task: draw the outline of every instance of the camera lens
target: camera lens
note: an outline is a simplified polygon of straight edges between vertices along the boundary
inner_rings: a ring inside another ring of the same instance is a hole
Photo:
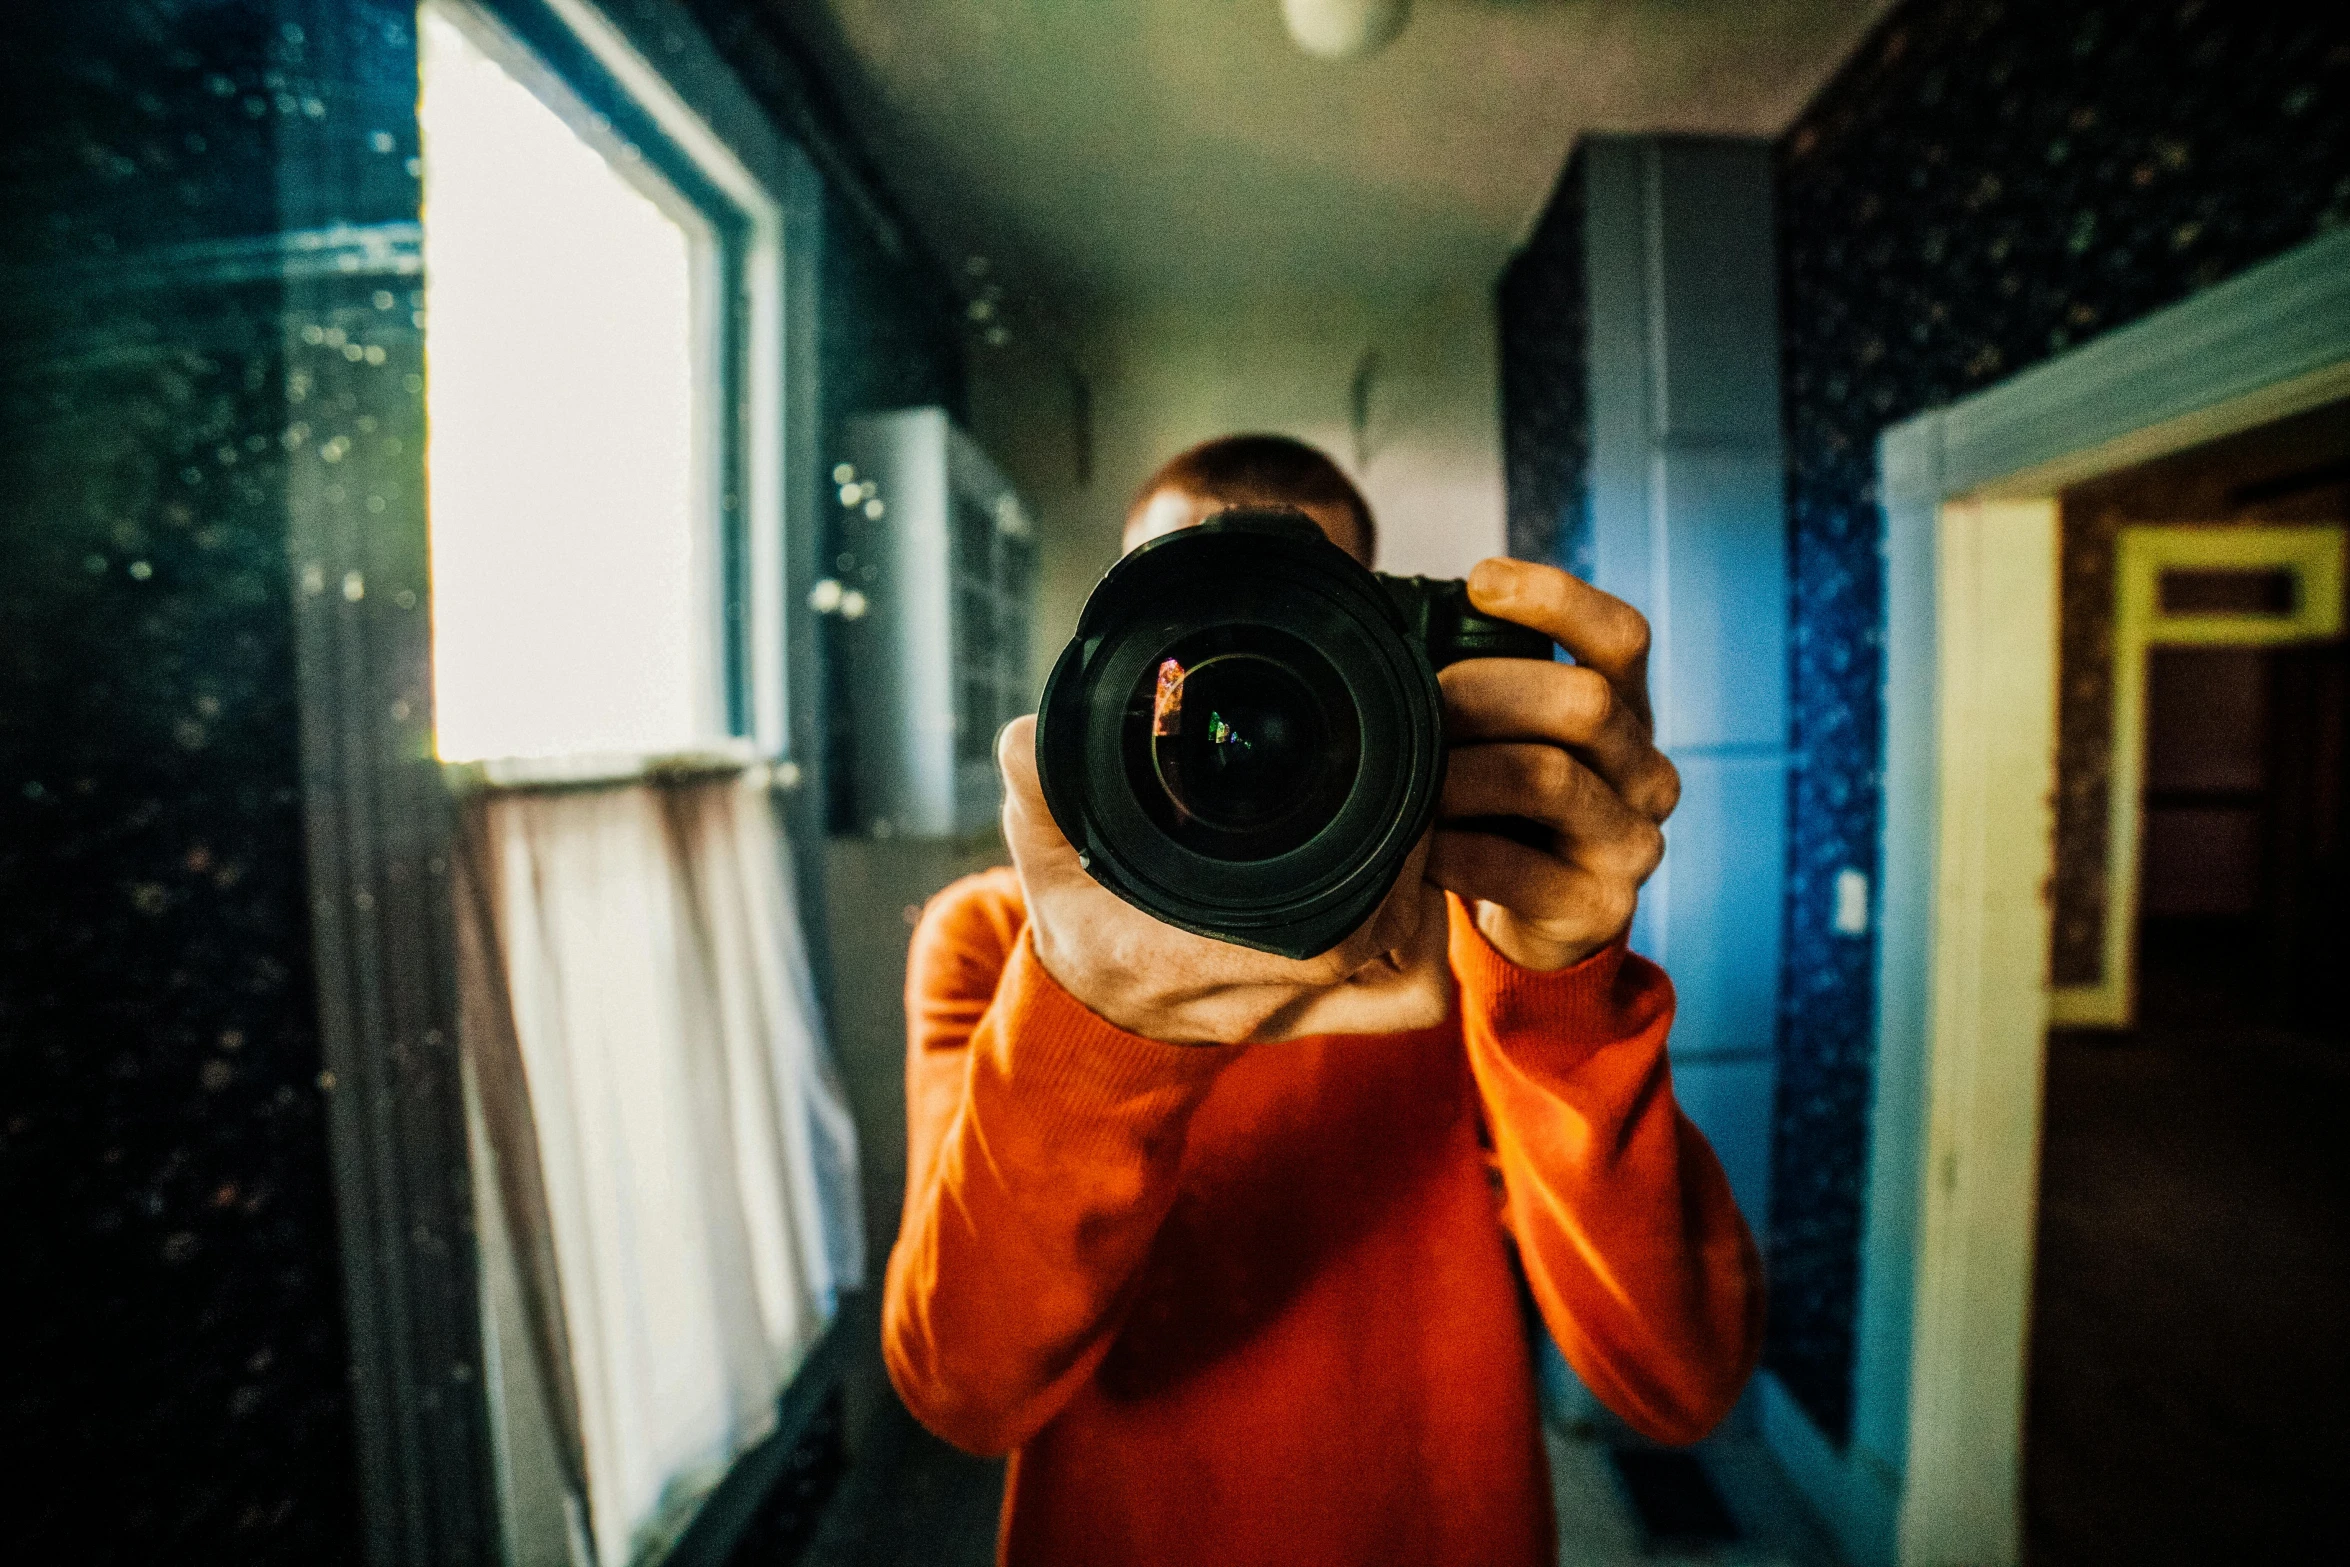
[[[1550,657],[1547,636],[1473,612],[1464,582],[1377,576],[1334,545],[1300,512],[1237,509],[1137,547],[1110,569],[1089,598],[1044,690],[1035,732],[1039,783],[1054,820],[1096,882],[1169,925],[1295,959],[1325,952],[1368,918],[1387,894],[1434,817],[1445,771],[1439,663],[1473,657]]]
[[[1175,842],[1219,861],[1254,861],[1285,853],[1314,838],[1335,816],[1352,790],[1360,757],[1360,726],[1343,681],[1326,658],[1300,639],[1272,628],[1226,626],[1188,635],[1146,666],[1127,703],[1124,737],[1130,787],[1150,818]]]
[[[1308,518],[1291,512],[1235,512],[1147,543],[1122,558],[1095,589],[1045,689],[1037,723],[1037,760],[1045,804],[1095,880],[1153,916],[1185,929],[1294,958],[1324,952],[1363,922],[1386,894],[1432,817],[1443,774],[1441,698],[1432,667],[1394,590],[1327,540]]]

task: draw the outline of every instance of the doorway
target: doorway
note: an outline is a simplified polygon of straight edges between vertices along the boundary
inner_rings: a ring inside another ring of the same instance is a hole
[[[1885,524],[1884,751],[1871,1134],[1856,1332],[1852,1441],[1842,1457],[1790,1434],[1781,1450],[1812,1454],[1812,1483],[1855,1558],[1923,1567],[2002,1567],[2024,1557],[2025,1434],[2049,1022],[2092,975],[2067,971],[2066,955],[2100,951],[2102,919],[2065,934],[2055,826],[2075,798],[2058,786],[2059,694],[2074,695],[2077,670],[2059,671],[2059,642],[2083,574],[2061,548],[2064,503],[2089,482],[2286,422],[2350,399],[2350,232],[2327,235],[1971,397],[1896,425],[1880,437],[1878,471]],[[2270,471],[2307,477],[2305,461]]]
[[[2025,1556],[2036,1567],[2111,1562],[2317,1561],[2350,1553],[2350,1514],[2338,1482],[2350,1436],[2350,1039],[2342,1003],[2345,815],[2344,738],[2350,695],[2339,625],[2341,523],[2350,516],[2350,407],[2339,404],[2076,487],[2063,497],[2064,605],[2052,970],[2093,998],[2098,954],[2125,954],[2113,1027],[2052,1027],[2046,1057],[2023,1473]],[[2291,537],[2332,552],[2323,605],[2274,547]],[[2087,861],[2134,846],[2129,867]],[[2108,820],[2124,827],[2096,833],[2100,780]]]

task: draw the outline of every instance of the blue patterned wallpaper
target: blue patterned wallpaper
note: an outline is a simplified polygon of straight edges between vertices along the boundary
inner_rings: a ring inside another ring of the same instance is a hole
[[[1508,550],[1513,558],[1553,562],[1588,579],[1596,569],[1586,487],[1591,441],[1588,396],[1589,321],[1583,238],[1584,162],[1579,150],[1571,155],[1537,227],[1501,277],[1497,297]]]
[[[2343,9],[2087,0],[1912,0],[1891,13],[1783,139],[1779,183],[1793,641],[1791,827],[1770,1251],[1773,1292],[1766,1362],[1827,1432],[1847,1434],[1870,1081],[1873,943],[1830,931],[1833,878],[1846,865],[1875,874],[1879,803],[1882,583],[1873,455],[1880,430],[2145,314],[2350,218],[2350,17]]]
[[[328,1563],[355,1558],[360,1540],[341,1280],[330,1187],[305,884],[285,526],[286,388],[273,149],[277,122],[306,108],[284,85],[293,47],[264,2],[155,0],[136,5],[15,7],[4,21],[12,86],[0,141],[0,327],[11,349],[0,407],[0,1030],[0,1241],[20,1326],[0,1374],[0,1420],[9,1436],[9,1553],[18,1561]]]
[[[1791,819],[1768,1258],[1773,1280],[1767,1363],[1823,1428],[1840,1440],[1848,1433],[1872,1050],[1874,940],[1831,931],[1834,878],[1846,867],[1876,876],[1880,767],[1881,523],[1874,487],[1875,440],[1887,425],[1966,395],[2350,219],[2350,28],[2341,15],[2179,1],[2150,7],[2103,0],[1911,0],[1887,16],[1780,143],[1778,187],[1791,582]],[[1503,431],[1512,550],[1588,570],[1588,325],[1580,234],[1580,160],[1571,159],[1546,214],[1500,283]]]

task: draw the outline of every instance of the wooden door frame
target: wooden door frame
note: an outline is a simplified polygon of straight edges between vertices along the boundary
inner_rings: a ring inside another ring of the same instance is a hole
[[[1879,444],[1881,491],[1887,521],[1884,802],[1872,1140],[1856,1358],[1854,1447],[1900,1477],[1893,1555],[1917,1567],[2004,1567],[2019,1560],[2021,1452],[2048,982],[2057,661],[2057,497],[2065,487],[2350,396],[2350,231],[2336,231],[1987,391],[1887,430]]]

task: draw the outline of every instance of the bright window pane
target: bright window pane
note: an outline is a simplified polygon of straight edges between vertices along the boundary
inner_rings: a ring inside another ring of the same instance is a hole
[[[438,749],[445,759],[675,751],[709,740],[719,730],[708,496],[695,433],[699,381],[693,280],[705,241],[679,202],[653,200],[645,170],[626,176],[447,16],[428,4],[421,17],[428,448]]]

